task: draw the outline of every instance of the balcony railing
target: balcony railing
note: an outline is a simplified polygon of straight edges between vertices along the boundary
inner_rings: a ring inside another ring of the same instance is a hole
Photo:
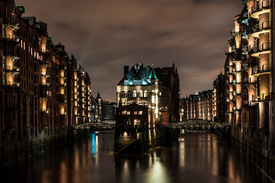
[[[267,73],[271,72],[271,68],[272,69],[270,65],[266,64],[261,65],[259,67],[259,65],[252,68],[252,74],[257,74],[255,75],[259,74],[258,75],[263,73]]]
[[[253,51],[255,53],[265,51],[267,51],[271,49],[271,42],[265,42],[259,45],[255,45]]]
[[[12,34],[6,34],[4,37],[4,39],[10,40],[18,43],[19,41],[19,37],[14,35],[15,34],[10,35]]]
[[[269,9],[270,8],[270,4],[268,0],[264,0],[266,1],[262,1],[262,3],[256,3],[254,7],[252,9],[252,13],[255,13],[261,11],[263,9]]]
[[[260,4],[258,0],[256,3],[252,8],[252,15],[251,13],[252,18],[259,18],[259,14],[260,16],[261,12],[264,13],[267,12],[264,10],[267,10],[271,8],[270,4],[268,0],[264,0],[266,1],[262,1],[262,4],[261,2]]]
[[[16,66],[5,66],[4,69],[6,72],[19,72],[20,71],[20,67]]]
[[[258,102],[269,101],[270,99],[270,94],[268,93],[262,93],[258,96],[256,95],[252,95],[252,102]]]
[[[262,22],[259,24],[254,25],[252,28],[252,36],[255,37],[259,37],[259,34],[264,33],[268,33],[271,28],[271,22],[269,21],[266,21]]]

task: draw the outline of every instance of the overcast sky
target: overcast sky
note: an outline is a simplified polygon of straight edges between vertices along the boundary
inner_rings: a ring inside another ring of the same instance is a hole
[[[233,22],[234,16],[240,13],[243,7],[241,0],[79,0],[75,1],[63,0],[15,0],[16,6],[23,5],[25,8],[24,16],[35,16],[37,19],[47,23],[49,35],[56,45],[59,41],[64,45],[68,55],[73,54],[89,74],[91,78],[92,86],[92,92],[95,97],[98,91],[99,91],[103,100],[115,101],[116,85],[123,76],[124,65],[129,65],[130,67],[135,63],[142,63],[145,65],[150,65],[154,64],[154,67],[164,67],[171,66],[174,62],[178,70],[180,79],[181,97],[200,91],[211,89],[213,81],[223,68],[225,59],[225,51],[227,48],[227,40],[231,38],[230,33],[234,26]]]

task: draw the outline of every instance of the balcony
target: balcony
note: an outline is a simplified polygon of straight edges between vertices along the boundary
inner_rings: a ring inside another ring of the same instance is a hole
[[[261,93],[261,95],[260,96],[254,95],[252,95],[252,102],[261,102],[270,101],[271,100],[270,95],[269,93]]]
[[[45,55],[43,56],[48,55],[49,55],[49,50],[44,48],[42,49],[43,48],[39,48],[39,51],[40,55]]]
[[[13,81],[7,81],[6,84],[7,87],[20,87],[20,74],[17,75],[13,77]]]
[[[7,72],[11,72],[18,73],[20,72],[20,67],[18,65],[12,66],[7,66],[7,65],[3,67],[3,71]]]
[[[271,52],[271,42],[265,42],[259,45],[255,45],[254,49],[252,49],[253,53],[252,52],[251,56],[256,57],[260,58],[258,57],[262,54],[267,54]]]
[[[263,1],[260,5],[258,2],[252,10],[252,12],[251,17],[257,19],[259,19],[259,16],[262,14],[266,13],[270,13],[271,11],[271,7],[269,2],[265,1]]]
[[[260,23],[262,24],[258,24],[254,26],[253,25],[252,31],[253,29],[253,33],[250,35],[254,37],[259,37],[259,35],[265,33],[269,33],[271,30],[271,23],[270,21],[266,21],[264,22]]]
[[[267,65],[268,64],[264,64],[260,66],[259,65],[252,68],[252,75],[257,76],[264,74],[270,74],[271,72],[271,68],[272,70],[271,66]]]
[[[5,34],[3,38],[8,41],[11,41],[17,44],[18,42],[19,44],[19,37],[17,36],[14,35],[16,34],[6,34],[6,36]]]

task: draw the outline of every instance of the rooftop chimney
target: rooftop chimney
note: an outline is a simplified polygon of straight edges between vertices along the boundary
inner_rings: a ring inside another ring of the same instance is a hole
[[[124,66],[124,77],[126,77],[126,73],[127,74],[129,70],[129,66]]]

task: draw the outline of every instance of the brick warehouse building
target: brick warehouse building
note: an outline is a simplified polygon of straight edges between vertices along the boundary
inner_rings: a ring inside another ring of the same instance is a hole
[[[54,45],[51,38],[48,34],[46,22],[36,21],[36,17],[21,17],[26,9],[22,6],[15,6],[14,0],[0,0],[0,24],[1,28],[0,45],[0,72],[0,137],[0,147],[11,148],[16,143],[45,138],[62,134],[66,134],[67,129],[77,124],[89,123],[91,115],[91,84],[89,75],[84,70],[77,62],[73,55],[70,59],[64,48],[66,47],[61,44]]]
[[[274,80],[274,72],[272,68],[274,61],[274,49],[272,49],[272,43],[274,43],[274,28],[273,21],[274,11],[271,0],[262,0],[258,1],[254,0],[242,1],[245,5],[241,13],[234,17],[234,28],[231,32],[232,37],[228,42],[228,51],[226,52],[227,58],[225,64],[226,96],[227,104],[226,120],[232,124],[232,134],[234,138],[239,139],[245,143],[261,142],[262,149],[268,150],[274,138],[274,121],[273,117],[274,95],[274,86],[271,81]]]
[[[122,106],[127,105],[134,103],[148,107],[153,110],[153,117],[154,121],[159,121],[164,124],[171,122],[179,122],[179,98],[180,94],[179,77],[177,71],[173,63],[173,67],[155,68],[149,66],[145,67],[140,63],[133,66],[130,70],[128,66],[124,66],[124,76],[117,86],[117,107],[121,102]]]
[[[213,117],[213,92],[212,90],[208,90],[206,91],[198,92],[198,93],[194,95],[194,94],[187,96],[189,97],[183,98],[181,100],[181,121],[196,120],[211,121]]]

